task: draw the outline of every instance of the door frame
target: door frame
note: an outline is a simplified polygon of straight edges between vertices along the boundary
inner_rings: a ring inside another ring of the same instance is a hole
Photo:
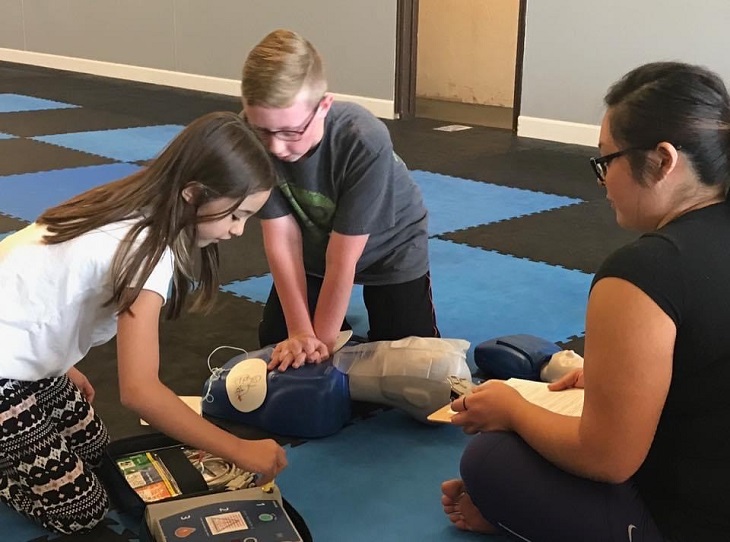
[[[418,18],[419,0],[398,0],[397,5],[396,36],[395,81],[395,93],[394,112],[396,118],[415,118],[416,78],[417,68]]]
[[[397,0],[396,38],[395,85],[394,113],[396,118],[410,118],[415,117],[417,62],[419,0]],[[517,46],[515,64],[512,131],[517,133],[521,104],[526,25],[527,0],[519,0],[519,7],[517,35]]]
[[[526,22],[527,0],[520,0],[519,8],[518,21],[517,48],[516,53],[515,76],[514,87],[512,131],[517,135],[521,106],[522,88],[524,57],[526,30]]]

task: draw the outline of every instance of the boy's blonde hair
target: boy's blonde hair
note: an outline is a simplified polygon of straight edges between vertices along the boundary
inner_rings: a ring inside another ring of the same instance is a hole
[[[310,42],[296,32],[284,29],[279,29],[270,33],[259,42],[248,55],[243,68],[242,83],[242,97],[245,104],[252,106],[262,106],[274,108],[285,108],[290,107],[303,89],[308,91],[307,99],[314,105],[326,92],[327,86],[322,60],[318,52]]]

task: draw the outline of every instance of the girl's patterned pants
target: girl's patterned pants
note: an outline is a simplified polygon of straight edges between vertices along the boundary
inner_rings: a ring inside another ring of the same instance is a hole
[[[94,470],[100,463],[109,440],[106,427],[70,379],[65,376],[45,379],[34,382],[0,379],[0,500],[24,515],[53,531],[64,534],[89,530],[104,518],[109,506],[107,494]]]

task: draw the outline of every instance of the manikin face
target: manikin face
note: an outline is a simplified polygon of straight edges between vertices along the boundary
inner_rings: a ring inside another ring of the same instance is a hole
[[[324,129],[324,121],[332,101],[332,96],[326,94],[312,106],[312,100],[308,98],[308,92],[302,91],[292,105],[286,108],[275,108],[244,105],[244,113],[248,123],[252,127],[271,154],[280,160],[288,162],[295,162],[304,156],[321,141]]]
[[[197,237],[197,246],[202,247],[225,240],[242,235],[247,219],[260,210],[270,196],[270,191],[264,191],[250,195],[232,212],[220,218],[210,221],[196,223]],[[229,209],[237,201],[230,198],[216,198],[200,206],[198,210],[198,216],[205,216],[216,215]]]

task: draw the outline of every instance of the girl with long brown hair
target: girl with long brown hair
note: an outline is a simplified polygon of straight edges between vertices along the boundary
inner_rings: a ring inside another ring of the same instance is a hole
[[[168,318],[178,317],[189,292],[197,294],[192,308],[208,308],[218,287],[218,242],[242,234],[246,220],[267,201],[276,176],[265,149],[243,120],[232,112],[211,113],[194,121],[147,167],[125,178],[90,190],[44,212],[35,222],[0,242],[0,474],[0,500],[49,529],[63,533],[89,530],[104,517],[109,499],[92,469],[99,463],[109,439],[106,428],[90,405],[95,393],[90,381],[74,366],[91,348],[116,337],[121,402],[161,431],[186,444],[208,451],[260,476],[261,483],[271,479],[287,464],[283,449],[272,440],[246,441],[229,434],[195,414],[159,378],[159,317],[164,304]]]

